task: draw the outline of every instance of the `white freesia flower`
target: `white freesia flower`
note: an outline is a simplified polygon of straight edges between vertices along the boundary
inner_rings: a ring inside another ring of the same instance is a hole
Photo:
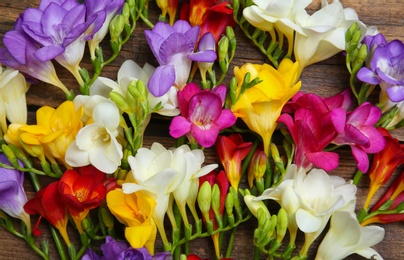
[[[295,14],[305,9],[313,0],[253,0],[255,5],[247,7],[243,10],[243,15],[250,24],[257,28],[261,30],[270,32],[275,28],[285,35],[287,37],[289,44],[293,46],[294,32],[300,30],[299,26],[295,25],[294,18]],[[290,50],[293,48],[289,48]]]
[[[142,68],[132,60],[126,60],[121,66],[118,72],[117,78],[117,82],[105,77],[98,77],[90,89],[90,95],[100,95],[108,98],[111,91],[116,92],[122,96],[125,97],[127,93],[128,85],[134,80],[141,80],[144,84],[146,86],[155,68],[147,63]],[[162,107],[157,113],[168,116],[174,116],[179,114],[177,95],[177,91],[175,87],[171,87],[169,91],[164,95],[160,97],[154,97],[149,91],[147,96],[150,109],[154,108],[160,101]]]
[[[108,99],[102,96],[98,95],[90,95],[92,96],[86,95],[77,95],[73,100],[76,109],[83,107],[84,112],[81,119],[85,125],[90,118],[92,118],[94,107],[99,103],[108,100]]]
[[[7,127],[6,118],[12,123],[25,124],[27,123],[27,107],[25,94],[29,88],[29,84],[27,84],[23,75],[17,70],[11,68],[7,68],[4,70],[0,65],[0,125],[1,129],[4,133],[7,131]]]
[[[369,259],[384,259],[375,250],[370,247],[378,243],[383,240],[385,233],[384,229],[378,226],[368,226],[362,227],[358,222],[356,216],[353,212],[343,211],[337,211],[331,216],[330,228],[320,245],[315,260],[334,260],[343,259],[350,255],[355,253]]]
[[[342,4],[337,0],[334,0],[330,5],[327,0],[322,0],[322,8],[311,15],[310,15],[304,10],[303,10],[295,14],[295,23],[299,26],[301,30],[296,30],[295,42],[294,47],[294,52],[297,62],[299,62],[300,70],[312,64],[326,59],[345,49],[345,35],[348,28],[355,22],[365,31],[365,26],[359,19],[354,9],[350,8],[343,8]]]
[[[345,182],[343,178],[336,176],[330,176],[324,171],[320,169],[312,169],[307,175],[302,168],[297,169],[297,165],[291,165],[284,181],[278,187],[265,190],[262,195],[256,198],[257,200],[272,199],[278,202],[286,211],[288,215],[289,225],[289,230],[294,233],[290,234],[294,240],[296,233],[296,226],[305,233],[306,237],[305,245],[308,247],[323,230],[333,212],[347,208],[351,209],[356,199],[356,193],[357,187],[350,183]],[[294,177],[291,179],[292,173]]]
[[[122,186],[123,192],[129,194],[139,190],[143,190],[156,200],[156,205],[152,216],[164,241],[165,238],[164,225],[164,219],[169,203],[170,194],[178,188],[187,174],[187,169],[189,157],[186,155],[190,148],[185,145],[179,147],[175,149],[167,149],[158,143],[153,143],[150,149],[146,148],[139,148],[135,156],[129,156],[128,159],[131,169],[130,177],[133,181],[133,183],[126,182]]]
[[[207,174],[218,167],[218,164],[210,164],[202,167],[205,158],[204,154],[202,150],[198,149],[190,150],[189,146],[183,145],[180,148],[184,150],[184,158],[182,159],[186,161],[186,170],[185,177],[180,185],[180,188],[173,191],[173,195],[176,202],[178,206],[184,220],[188,225],[187,219],[186,204],[188,200],[194,180],[198,180],[198,178]],[[192,207],[192,204],[188,206]]]
[[[66,152],[65,160],[71,167],[79,167],[91,164],[102,172],[109,173],[113,173],[121,163],[121,160],[123,156],[122,146],[116,139],[119,133],[118,129],[120,120],[120,114],[118,109],[112,101],[107,100],[97,104],[94,108],[92,116],[93,120],[93,123],[86,126],[79,131],[74,142],[70,144]]]

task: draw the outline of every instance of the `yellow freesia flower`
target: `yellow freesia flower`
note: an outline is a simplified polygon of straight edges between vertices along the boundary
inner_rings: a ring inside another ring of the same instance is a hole
[[[56,109],[46,106],[39,108],[36,114],[37,124],[35,125],[17,125],[11,124],[6,135],[4,137],[7,142],[22,147],[33,156],[38,157],[43,160],[43,155],[52,162],[57,160],[69,168],[64,159],[66,150],[69,144],[75,140],[75,137],[78,132],[83,126],[81,119],[83,112],[83,108],[82,107],[76,110],[72,101],[65,101]],[[34,149],[44,154],[38,154],[33,151],[30,151]]]
[[[113,215],[122,223],[126,226],[125,233],[125,238],[133,248],[140,248],[145,246],[150,253],[150,254],[154,254],[154,245],[157,233],[157,229],[152,217],[153,210],[156,204],[155,200],[142,191],[138,191],[130,194],[126,194],[120,189],[116,189],[109,192],[106,197],[107,205]]]
[[[268,64],[252,64],[248,63],[240,67],[235,67],[234,72],[238,84],[236,93],[238,98],[231,108],[232,112],[238,117],[242,119],[250,129],[258,134],[262,137],[264,145],[264,151],[268,156],[271,137],[276,127],[276,122],[286,102],[295,94],[300,90],[301,82],[296,82],[298,78],[298,62],[293,63],[290,59],[283,59],[277,70]],[[249,71],[252,80],[259,78],[261,82],[241,93],[241,88],[245,76]]]

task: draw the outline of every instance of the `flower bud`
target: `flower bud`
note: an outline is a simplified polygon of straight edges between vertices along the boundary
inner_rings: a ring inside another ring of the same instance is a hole
[[[209,182],[205,181],[201,186],[199,190],[198,197],[197,196],[198,205],[201,211],[203,216],[207,223],[210,220],[209,215],[209,211],[211,207],[212,188]]]
[[[124,97],[118,93],[114,91],[111,91],[109,94],[110,99],[113,101],[120,110],[125,112],[126,113],[130,113],[130,109],[128,104]]]
[[[267,166],[267,157],[264,151],[260,150],[256,150],[253,155],[249,164],[248,169],[248,181],[250,189],[254,184],[254,180],[261,180],[263,177],[265,173]]]
[[[116,14],[112,19],[109,25],[110,34],[111,40],[111,42],[118,42],[121,37],[121,33],[123,32],[125,24],[125,18],[123,15],[119,14]]]
[[[244,195],[244,200],[248,208],[253,215],[257,218],[258,218],[258,210],[261,209],[262,209],[264,214],[263,217],[265,220],[270,218],[271,216],[271,215],[263,201],[254,201],[255,196],[251,195],[246,195],[245,197]]]
[[[16,156],[13,152],[12,150],[8,145],[4,144],[1,147],[3,152],[6,156],[8,160],[15,169],[18,169],[20,166],[18,160]]]
[[[211,206],[214,213],[216,217],[221,216],[220,211],[220,190],[218,184],[215,183],[212,188]]]
[[[288,226],[288,219],[286,210],[283,208],[281,208],[278,213],[277,218],[277,224],[276,228],[277,236],[277,241],[280,242],[282,241],[286,233]]]

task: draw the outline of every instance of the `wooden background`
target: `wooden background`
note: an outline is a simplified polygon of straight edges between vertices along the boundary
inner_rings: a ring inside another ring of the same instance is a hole
[[[389,41],[396,38],[404,41],[404,20],[403,16],[404,0],[340,0],[345,7],[351,7],[355,9],[364,24],[377,26],[380,32],[384,34]],[[301,78],[303,91],[312,92],[325,96],[333,95],[348,87],[348,80],[349,76],[344,64],[345,64],[343,54],[339,54],[334,57],[305,69]],[[116,72],[125,59],[134,59],[138,64],[142,65],[146,62],[156,66],[157,64],[144,38],[143,30],[148,28],[140,21],[136,30],[130,40],[123,48],[121,53],[114,62],[103,70],[102,76],[116,79]],[[34,110],[43,105],[49,105],[55,107],[66,99],[64,93],[55,87],[44,84],[39,85],[32,85],[27,95],[30,113],[30,122],[34,122]],[[384,225],[386,232],[385,239],[379,244],[374,247],[385,259],[402,259],[404,255],[403,223]],[[16,238],[5,230],[0,228],[0,259],[40,259],[23,241]],[[14,23],[19,14],[25,9],[31,7],[38,7],[39,0],[0,0],[0,37],[13,28]],[[254,221],[250,223],[239,228],[236,238],[234,250],[232,255],[233,259],[252,259],[252,232],[256,225]],[[175,145],[175,140],[169,137],[168,130],[169,121],[155,115],[146,131],[145,146],[149,146],[154,141],[158,141],[167,146]],[[266,58],[237,30],[238,40],[236,56],[233,65],[241,65],[247,62],[258,63],[267,62]],[[340,166],[331,173],[350,179],[355,171],[355,165],[349,149],[340,151]],[[204,239],[191,242],[191,252],[207,258],[212,258],[213,247],[209,239]],[[58,75],[68,88],[79,89],[74,80],[63,68],[56,66],[58,70]],[[368,181],[365,175],[359,186],[358,195],[358,207],[362,206],[367,191]],[[156,22],[159,12],[154,1],[150,1],[150,18],[152,22]],[[216,153],[212,150],[208,149],[206,153],[207,162],[217,162]],[[310,6],[310,10],[317,10],[320,6],[320,1],[316,0]],[[397,138],[404,141],[404,134],[399,130],[394,132]],[[33,196],[32,188],[27,181],[26,186],[29,198]],[[87,54],[83,60],[83,67],[90,68]],[[50,237],[43,223],[44,237]],[[55,251],[52,252],[52,259],[58,259]],[[357,256],[352,256],[348,259],[362,259]],[[230,69],[227,81],[227,83],[233,70]],[[314,254],[312,250],[309,259],[313,258]],[[50,180],[43,180],[44,185]],[[73,240],[78,240],[72,233]],[[402,168],[396,171],[401,172]],[[378,194],[382,193],[382,189]]]

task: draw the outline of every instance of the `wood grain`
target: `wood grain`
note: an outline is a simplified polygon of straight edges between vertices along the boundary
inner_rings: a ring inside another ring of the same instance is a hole
[[[355,9],[364,24],[377,26],[380,32],[384,34],[389,41],[397,38],[404,41],[404,18],[403,14],[404,0],[340,0],[345,7],[351,7]],[[345,67],[344,57],[341,53],[329,59],[311,66],[305,69],[301,77],[303,91],[313,92],[323,96],[333,95],[348,87],[348,73]],[[116,79],[117,70],[126,59],[132,59],[142,66],[146,61],[156,67],[157,63],[150,50],[143,34],[143,30],[150,29],[140,21],[136,30],[130,40],[123,48],[121,53],[116,60],[103,70],[102,76]],[[38,85],[32,85],[27,95],[30,112],[30,122],[34,122],[35,110],[39,107],[45,105],[55,107],[66,99],[64,93],[55,87],[43,83]],[[373,247],[387,260],[404,259],[404,246],[403,223],[384,225],[386,232],[385,239],[379,244]],[[3,229],[0,229],[0,259],[40,259],[23,241],[16,238]],[[12,29],[15,21],[19,14],[26,8],[38,6],[40,0],[1,0],[0,5],[0,39],[8,31]],[[247,225],[243,225],[238,229],[232,259],[252,259],[252,234],[256,224],[252,219]],[[237,51],[233,66],[242,64],[246,62],[259,63],[267,62],[266,58],[249,41],[241,32],[237,30]],[[176,141],[169,137],[168,132],[169,121],[155,115],[146,131],[145,146],[150,146],[152,142],[158,141],[168,146],[174,146]],[[339,151],[340,157],[340,167],[331,173],[350,179],[355,171],[355,163],[348,149]],[[213,246],[208,238],[191,242],[191,252],[207,258],[212,258]],[[62,67],[57,67],[59,76],[64,84],[78,93],[78,87],[73,78]],[[369,182],[365,176],[359,186],[357,207],[360,208],[363,204]],[[150,1],[150,16],[152,21],[156,22],[159,12],[155,2]],[[217,162],[217,157],[215,151],[207,148],[206,155],[208,163]],[[27,180],[25,184],[29,198],[34,195],[32,187]],[[318,10],[321,1],[316,0],[310,6],[311,11]],[[87,54],[83,59],[82,67],[91,68]],[[44,231],[43,236],[51,240],[46,224],[41,224]],[[404,140],[402,131],[395,131],[395,135],[402,140]],[[73,241],[79,241],[77,236],[71,229],[70,231]],[[59,259],[52,245],[52,259]],[[362,259],[357,256],[350,256],[349,259]],[[315,251],[311,251],[309,258],[313,258]],[[227,80],[229,80],[232,70],[230,70]],[[385,190],[381,189],[378,193],[378,196]],[[44,179],[44,183],[51,181]],[[396,171],[401,173],[401,168]],[[107,44],[104,49],[108,49]]]

